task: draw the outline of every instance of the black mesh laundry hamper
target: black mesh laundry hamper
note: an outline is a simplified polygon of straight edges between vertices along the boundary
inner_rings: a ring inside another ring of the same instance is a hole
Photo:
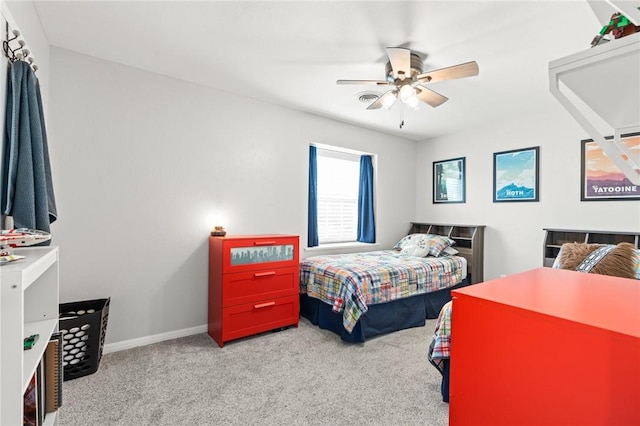
[[[109,310],[110,298],[59,304],[59,328],[63,335],[63,359],[64,381],[95,373],[98,369],[103,349]]]

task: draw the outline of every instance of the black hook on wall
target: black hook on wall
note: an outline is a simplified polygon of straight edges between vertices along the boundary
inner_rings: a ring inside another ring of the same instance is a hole
[[[3,42],[3,51],[6,57],[12,62],[19,60],[28,60],[29,63],[35,72],[36,70],[37,72],[38,66],[34,64],[34,58],[29,56],[31,53],[29,49],[24,47],[26,44],[24,40],[18,40],[18,38],[21,34],[19,30],[12,30],[13,37],[9,39],[9,23],[5,21],[5,39]],[[19,46],[12,50],[10,43],[16,40]]]

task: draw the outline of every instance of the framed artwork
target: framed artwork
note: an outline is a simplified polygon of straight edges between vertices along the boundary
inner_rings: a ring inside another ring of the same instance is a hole
[[[433,162],[433,203],[465,203],[466,191],[465,176],[465,157]]]
[[[640,186],[634,185],[592,139],[581,140],[581,201],[635,200],[640,200]],[[621,137],[623,143],[635,160],[636,164],[640,163],[640,133],[629,133]]]
[[[493,162],[493,202],[512,202],[539,201],[539,147],[532,147],[527,148],[494,153]]]

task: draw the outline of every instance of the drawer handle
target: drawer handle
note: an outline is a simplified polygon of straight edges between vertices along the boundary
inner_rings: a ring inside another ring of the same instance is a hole
[[[276,274],[276,271],[270,271],[266,272],[260,272],[254,273],[254,277],[260,277],[271,276]]]
[[[275,305],[275,301],[271,301],[273,302],[270,302],[254,305],[254,308],[257,309],[263,308]]]
[[[269,245],[274,245],[277,243],[274,241],[256,241],[255,240],[254,245],[258,246]]]

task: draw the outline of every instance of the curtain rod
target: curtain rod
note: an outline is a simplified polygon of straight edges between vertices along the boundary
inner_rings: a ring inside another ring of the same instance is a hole
[[[2,44],[2,48],[5,56],[12,62],[19,60],[27,61],[35,72],[38,70],[38,65],[35,64],[35,60],[24,39],[20,37],[21,33],[17,28],[15,21],[6,6],[5,2],[0,0],[0,13],[5,22],[5,38]],[[18,46],[12,47],[11,43],[17,44]],[[9,37],[11,33],[12,38]]]

